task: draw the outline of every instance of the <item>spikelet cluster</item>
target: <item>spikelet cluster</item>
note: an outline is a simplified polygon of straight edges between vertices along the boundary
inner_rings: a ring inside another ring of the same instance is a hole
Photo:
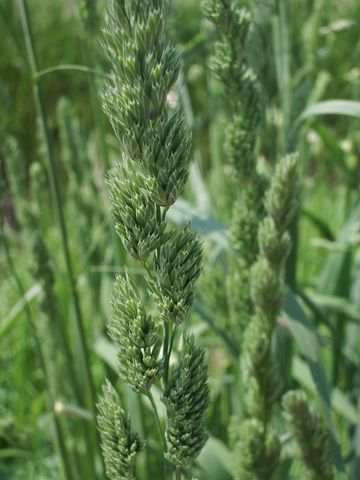
[[[166,41],[164,33],[167,2],[153,0],[146,3],[139,8],[132,2],[110,1],[104,44],[113,68],[110,79],[104,88],[102,97],[105,110],[122,145],[125,158],[133,162],[133,168],[139,170],[144,177],[152,180],[156,194],[156,204],[169,207],[180,195],[188,176],[188,161],[191,144],[191,134],[185,123],[183,112],[179,108],[171,109],[167,103],[167,95],[178,77],[180,69],[179,57],[174,47]]]
[[[284,268],[290,247],[290,240],[287,230],[296,211],[297,199],[297,155],[289,155],[280,161],[275,170],[271,184],[266,193],[264,201],[267,216],[260,223],[258,232],[259,250],[258,258],[252,267],[250,275],[251,297],[254,308],[254,313],[244,335],[244,349],[243,356],[246,374],[246,383],[247,387],[245,397],[248,414],[255,419],[268,431],[268,425],[271,419],[272,409],[281,392],[281,383],[277,367],[271,355],[271,341],[278,317],[281,311],[284,297]],[[263,477],[253,478],[269,478],[279,458],[280,447],[274,453],[278,452],[278,458],[273,457],[273,462],[265,463]],[[239,450],[241,470],[247,471],[250,478],[254,472],[250,464]],[[263,437],[263,449],[266,445],[267,438]]]
[[[194,295],[194,285],[200,274],[202,265],[203,251],[201,242],[197,233],[190,230],[190,226],[186,226],[183,230],[177,231],[173,230],[169,233],[167,242],[154,254],[154,267],[156,278],[152,285],[152,293],[154,297],[161,315],[164,321],[171,321],[177,324],[181,324],[186,318],[193,301]]]
[[[115,228],[128,252],[134,257],[140,261],[146,261],[151,253],[159,247],[165,241],[164,232],[166,223],[158,207],[152,200],[151,196],[152,190],[151,185],[146,188],[148,182],[146,178],[136,174],[129,165],[126,170],[123,164],[117,163],[110,173],[108,181],[109,192],[112,204],[115,221]]]
[[[164,399],[168,415],[167,439],[169,448],[166,458],[177,465],[187,465],[198,455],[207,438],[203,425],[205,411],[208,401],[207,373],[202,352],[196,348],[192,339],[186,338],[179,362],[168,379],[172,341],[169,345],[169,334],[186,319],[194,297],[194,285],[201,271],[202,259],[202,245],[197,234],[192,232],[189,225],[179,231],[167,230],[166,213],[181,193],[188,176],[191,135],[181,108],[174,108],[168,104],[167,97],[180,72],[180,60],[175,48],[165,39],[165,22],[168,5],[166,0],[134,1],[110,0],[104,30],[104,44],[111,66],[111,74],[102,91],[103,107],[121,144],[121,157],[112,168],[107,181],[116,230],[127,252],[146,268],[148,295],[153,304],[145,307],[142,297],[127,276],[116,278],[112,303],[113,315],[108,325],[110,335],[117,349],[120,378],[136,391],[151,398],[151,386],[162,379],[165,388]],[[111,408],[104,409],[99,425],[103,440],[105,458],[110,479],[118,467],[115,460],[119,454],[114,444],[106,440],[111,433],[110,424],[112,420],[104,418],[112,412]],[[125,443],[125,432],[123,428],[118,435],[120,440]],[[147,307],[151,308],[152,316],[147,313]]]
[[[115,392],[110,383],[106,382],[98,402],[98,416],[97,418],[101,436],[103,457],[105,461],[106,475],[113,480],[136,480],[136,459],[143,447],[143,445],[138,435],[132,430],[131,421],[120,405]]]
[[[215,51],[212,60],[212,68],[224,87],[231,112],[231,119],[227,128],[226,152],[236,174],[242,183],[252,184],[256,168],[256,161],[254,155],[254,149],[256,138],[256,131],[262,116],[261,110],[260,90],[256,76],[246,57],[247,46],[249,39],[249,33],[252,23],[251,13],[247,9],[242,7],[240,1],[204,0],[203,5],[205,15],[216,27],[218,34],[218,40],[215,45]]]
[[[232,168],[231,182],[235,178],[234,188],[237,193],[233,207],[230,232],[230,238],[237,255],[235,264],[231,274],[232,278],[229,299],[231,333],[240,344],[243,337],[243,332],[249,322],[253,312],[251,301],[249,269],[256,259],[258,252],[258,224],[264,213],[264,209],[262,200],[266,184],[264,180],[257,170],[257,160],[255,150],[257,132],[262,116],[260,89],[256,76],[248,61],[246,54],[252,23],[252,14],[237,1],[205,0],[203,4],[205,15],[215,26],[218,38],[214,48],[214,53],[211,64],[214,72],[223,85],[229,113],[225,133],[226,137],[225,146],[226,159]]]
[[[163,400],[168,412],[169,422],[166,433],[168,448],[166,457],[169,461],[178,466],[187,466],[198,454],[206,442],[208,435],[204,425],[204,417],[209,401],[209,390],[207,382],[207,369],[204,358],[204,350],[196,346],[192,336],[184,336],[183,341],[183,346],[164,393]]]
[[[162,344],[162,329],[160,324],[152,317],[147,314],[139,298],[139,293],[128,278],[123,278],[119,276],[116,280],[112,302],[113,314],[108,326],[110,335],[117,348],[119,371],[122,380],[129,384],[135,391],[147,395],[152,385],[160,379],[162,374],[162,362],[159,356]]]
[[[242,454],[236,457],[234,463],[235,479],[248,480],[268,480],[277,467],[280,450],[280,443],[277,435],[270,429],[265,430],[263,423],[257,419],[253,418],[244,421],[238,433],[239,439],[235,449]]]
[[[334,480],[335,478],[332,466],[329,444],[329,435],[319,416],[310,410],[306,396],[302,391],[290,391],[283,397],[283,407],[292,431],[297,442],[300,448],[302,459],[307,468],[308,478],[312,480]]]
[[[276,167],[270,187],[265,196],[265,207],[267,215],[260,224],[258,237],[260,253],[258,259],[252,268],[251,279],[251,294],[256,309],[255,313],[265,318],[270,332],[274,329],[276,321],[282,307],[284,291],[284,267],[290,248],[290,239],[287,231],[296,212],[298,200],[297,167],[297,155],[292,154],[283,158]]]

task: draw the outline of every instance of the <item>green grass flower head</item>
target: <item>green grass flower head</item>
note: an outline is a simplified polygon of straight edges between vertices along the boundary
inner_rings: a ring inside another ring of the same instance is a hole
[[[300,448],[302,459],[307,468],[308,478],[312,480],[334,480],[335,478],[333,471],[330,448],[329,438],[329,434],[325,427],[321,418],[310,410],[306,396],[302,391],[294,391],[287,392],[283,399],[283,407],[295,438]]]
[[[200,274],[202,268],[203,252],[202,244],[198,234],[190,229],[190,224],[180,231],[172,230],[168,235],[167,242],[154,254],[154,267],[156,274],[156,281],[152,283],[153,288],[152,293],[160,313],[164,321],[171,321],[177,324],[181,324],[186,318],[193,301],[194,295],[194,285]]]
[[[108,179],[109,191],[115,222],[115,228],[128,252],[134,257],[141,261],[146,261],[150,254],[161,245],[164,240],[165,221],[158,209],[151,199],[152,187],[151,180],[147,180],[133,171],[133,175],[118,162],[111,171]]]
[[[208,434],[204,425],[204,416],[209,403],[209,393],[207,369],[204,356],[204,351],[196,345],[192,336],[183,336],[183,346],[172,372],[163,396],[163,401],[166,407],[169,419],[169,423],[166,433],[168,451],[165,456],[172,463],[178,466],[185,466],[190,463],[197,457],[207,440]]]
[[[118,276],[114,286],[114,294],[112,300],[113,314],[108,325],[109,333],[117,348],[119,371],[121,378],[137,392],[147,395],[152,385],[160,379],[162,372],[162,362],[159,358],[162,342],[162,329],[160,323],[147,314],[139,299],[139,293],[128,278]]]
[[[103,388],[102,394],[99,399],[98,404],[98,414],[97,419],[101,435],[102,443],[102,448],[105,464],[107,476],[112,480],[136,480],[136,464],[137,456],[143,448],[143,444],[140,439],[137,433],[133,432],[130,419],[126,414],[120,405],[115,391],[111,384],[107,381]]]

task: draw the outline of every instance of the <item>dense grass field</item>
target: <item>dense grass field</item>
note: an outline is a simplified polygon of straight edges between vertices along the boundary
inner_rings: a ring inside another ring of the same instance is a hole
[[[360,0],[205,0],[0,0],[0,299],[0,479],[29,480],[151,480],[301,480],[360,479]]]

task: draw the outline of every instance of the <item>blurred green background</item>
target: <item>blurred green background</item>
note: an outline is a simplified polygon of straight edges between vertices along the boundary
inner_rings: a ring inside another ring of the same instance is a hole
[[[72,259],[91,356],[91,365],[98,389],[106,375],[116,381],[113,350],[106,337],[105,326],[115,272],[129,268],[142,284],[142,273],[126,255],[113,230],[104,181],[106,169],[119,157],[119,146],[101,109],[98,94],[109,67],[100,43],[105,0],[28,0],[28,6],[38,66],[35,77],[29,66],[18,0],[0,0],[0,172],[2,203],[2,239],[0,246],[0,479],[59,479],[58,462],[53,445],[44,379],[29,318],[34,319],[41,343],[48,345],[52,379],[67,437],[81,478],[85,478],[88,451],[84,439],[84,412],[76,410],[77,403],[66,379],[68,370],[54,340],[57,322],[63,322],[77,364],[76,335],[73,325],[74,313],[61,236],[47,169],[47,156],[33,94],[33,85],[41,85],[46,120],[52,145]],[[248,59],[258,74],[263,92],[264,121],[259,132],[258,154],[266,171],[281,155],[293,149],[300,152],[302,200],[291,264],[293,275],[291,286],[303,308],[321,351],[321,366],[326,371],[331,391],[334,420],[346,463],[353,480],[360,478],[360,369],[359,333],[360,313],[360,85],[360,9],[358,0],[266,0],[258,2],[243,1],[254,9],[254,25]],[[214,79],[209,67],[214,32],[203,18],[198,0],[171,1],[168,35],[177,44],[183,60],[183,70],[174,99],[182,103],[194,134],[191,175],[184,198],[170,211],[170,219],[182,225],[189,217],[205,238],[207,260],[199,287],[199,298],[215,318],[211,318],[197,307],[189,321],[200,342],[208,346],[213,400],[208,420],[214,440],[198,464],[200,478],[227,478],[225,455],[229,414],[227,391],[229,361],[218,332],[227,325],[227,272],[229,257],[226,246],[226,232],[230,222],[234,196],[229,169],[223,151],[226,108],[219,83]],[[35,276],[33,237],[39,231],[48,248],[55,281],[56,313],[50,321],[41,317],[41,287]],[[321,411],[321,399],[312,378],[302,348],[308,337],[295,338],[289,386],[299,384],[309,391]],[[124,388],[120,393],[131,405],[132,414],[139,415],[135,397]],[[298,478],[296,466],[284,465],[279,478]],[[206,455],[214,455],[221,473],[214,474]],[[319,101],[347,100],[326,105],[326,115],[320,115]],[[222,447],[214,448],[215,437]]]

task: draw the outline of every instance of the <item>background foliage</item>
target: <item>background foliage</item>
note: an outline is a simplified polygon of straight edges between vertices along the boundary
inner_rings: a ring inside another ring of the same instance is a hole
[[[257,150],[264,171],[269,171],[282,154],[298,149],[302,203],[292,234],[294,246],[288,263],[287,282],[289,288],[273,348],[284,380],[283,390],[301,386],[307,393],[312,408],[320,414],[333,439],[332,459],[336,465],[344,464],[347,478],[360,478],[360,351],[359,347],[360,297],[360,156],[359,101],[360,89],[360,13],[357,0],[330,1],[271,0],[258,3],[247,56],[258,77],[263,93],[263,121],[259,129]],[[73,478],[96,478],[99,460],[90,457],[97,444],[90,412],[82,407],[76,379],[81,378],[84,366],[80,350],[73,296],[46,166],[46,154],[32,93],[33,75],[30,71],[17,0],[0,0],[1,57],[0,62],[0,153],[2,208],[0,335],[0,478],[60,479],[51,417],[54,403],[56,416],[65,435],[75,473]],[[66,221],[69,247],[80,300],[92,372],[99,393],[105,375],[116,385],[115,353],[105,330],[115,272],[128,270],[136,276],[138,286],[144,285],[144,270],[128,258],[115,234],[104,183],[105,171],[119,156],[119,147],[100,108],[98,94],[109,66],[99,42],[105,1],[58,1],[28,0],[47,121],[59,180],[61,204]],[[169,212],[169,219],[182,226],[190,218],[193,229],[199,230],[205,242],[206,260],[188,327],[207,351],[212,401],[206,419],[211,438],[198,459],[194,471],[203,479],[231,479],[231,436],[228,432],[231,414],[243,414],[241,371],[232,357],[239,355],[238,346],[226,333],[231,291],[230,268],[233,256],[227,240],[235,194],[223,149],[227,110],[223,103],[222,88],[209,69],[214,33],[195,0],[171,1],[168,33],[182,55],[183,68],[173,100],[182,103],[194,137],[190,178],[184,196]],[[276,413],[284,451],[275,479],[303,478],[298,452],[289,438],[287,425],[280,411]],[[127,403],[137,430],[154,428],[154,420],[147,404],[118,382],[120,397]],[[48,251],[48,259],[39,259],[38,236],[39,231]],[[157,475],[155,461],[147,469],[141,464],[141,475]],[[45,376],[38,348],[40,342],[49,370]],[[63,351],[62,333],[72,347],[70,352]],[[48,265],[48,269],[39,272],[39,265]]]

